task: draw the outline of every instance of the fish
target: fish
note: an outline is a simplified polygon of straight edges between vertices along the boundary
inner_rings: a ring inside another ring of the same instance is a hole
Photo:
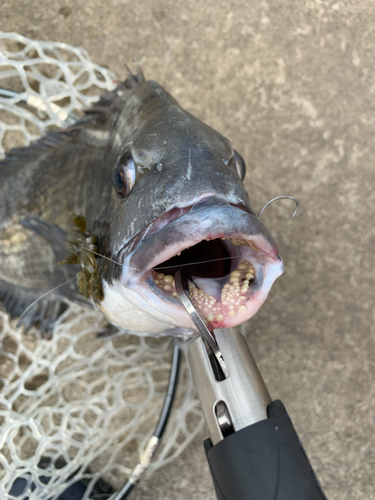
[[[98,309],[112,326],[141,335],[192,335],[196,329],[176,293],[174,275],[179,268],[185,267],[196,283],[191,292],[194,302],[215,328],[236,326],[246,321],[256,313],[266,298],[275,279],[283,273],[283,265],[276,242],[266,227],[255,215],[243,182],[246,171],[245,161],[224,136],[189,113],[157,82],[148,79],[140,72],[131,74],[112,91],[102,96],[76,123],[64,130],[50,132],[27,147],[11,150],[0,163],[0,301],[12,317],[21,317],[20,322],[27,329],[36,324],[47,339],[55,324],[71,302]]]

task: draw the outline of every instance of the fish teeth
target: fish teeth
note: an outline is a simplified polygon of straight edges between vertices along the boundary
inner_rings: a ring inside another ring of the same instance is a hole
[[[235,246],[247,246],[251,248],[256,251],[258,250],[258,249],[255,244],[250,241],[243,239],[245,238],[239,237],[234,237],[230,239],[231,243]]]
[[[246,311],[246,307],[244,303],[246,299],[245,293],[250,289],[250,281],[254,279],[255,275],[255,268],[251,263],[245,260],[238,265],[231,273],[228,281],[222,288],[219,302],[211,295],[196,287],[189,285],[190,293],[193,300],[209,321],[221,322],[227,314],[231,319]],[[175,279],[173,275],[166,275],[163,273],[153,273],[154,281],[157,286],[175,297],[178,297],[175,286]]]

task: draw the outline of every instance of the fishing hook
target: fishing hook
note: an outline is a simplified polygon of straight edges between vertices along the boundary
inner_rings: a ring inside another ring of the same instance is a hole
[[[258,215],[257,218],[259,221],[262,214],[267,207],[268,206],[275,201],[281,199],[290,199],[294,201],[296,205],[296,206],[292,215],[291,219],[293,219],[295,216],[297,212],[299,207],[299,203],[297,199],[291,196],[286,195],[282,195],[274,198],[269,201],[263,206]]]

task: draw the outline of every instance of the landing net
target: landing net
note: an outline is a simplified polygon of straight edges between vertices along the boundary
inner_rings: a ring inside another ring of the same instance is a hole
[[[71,305],[58,322],[52,341],[42,340],[35,329],[24,335],[0,308],[0,498],[6,500],[12,498],[10,491],[16,479],[21,477],[22,498],[33,500],[56,498],[70,484],[84,478],[88,486],[83,499],[94,498],[89,494],[99,480],[103,479],[115,488],[121,487],[137,464],[157,422],[163,402],[169,374],[172,340],[164,338],[140,337],[123,334],[104,340],[96,337],[105,324],[100,313]],[[49,130],[58,128],[76,111],[90,106],[100,93],[114,88],[117,80],[112,72],[93,63],[85,50],[61,43],[36,41],[14,34],[0,32],[0,89],[0,111],[0,156],[13,147],[27,145]],[[184,358],[177,395],[169,423],[157,456],[149,470],[153,472],[178,456],[204,425],[194,390],[190,371]],[[29,104],[36,103],[42,112]]]

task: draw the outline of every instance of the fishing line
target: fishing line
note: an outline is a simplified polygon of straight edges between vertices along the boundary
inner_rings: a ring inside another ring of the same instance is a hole
[[[153,268],[154,270],[165,269],[180,267],[190,266],[193,265],[207,263],[225,260],[230,259],[235,259],[239,257],[238,255],[236,256],[232,256],[215,259],[194,262],[182,264],[178,264],[171,266],[160,266]]]
[[[20,322],[22,318],[27,312],[27,311],[42,299],[46,296],[58,289],[62,287],[76,279],[77,278],[73,277],[61,284],[60,284],[46,292],[39,297],[30,304],[24,311],[19,318],[18,324]]]
[[[219,261],[229,259],[234,259],[239,257],[237,256],[228,256],[230,257],[225,257],[218,259],[214,259],[201,261],[191,262],[192,263],[179,264],[172,266],[160,266],[153,268],[154,270],[163,269],[167,269],[171,268],[188,266],[193,265],[207,263]],[[81,246],[84,248],[84,249],[112,262],[120,266],[123,266],[120,263],[99,253],[92,250],[86,247]]]
[[[154,267],[153,270],[166,269],[189,266],[199,264],[207,263],[225,260],[230,259],[235,259],[239,257],[237,256],[230,256],[228,257],[222,257],[224,258],[206,260],[187,263],[172,265],[174,266],[162,266]],[[93,253],[98,256],[108,260],[120,266],[123,266],[119,262],[115,261],[112,259],[98,253],[86,247],[81,247]]]
[[[123,265],[118,262],[99,253],[94,251],[93,250],[83,246],[82,244],[82,248],[83,248],[88,251],[105,259],[122,267],[122,266]]]

